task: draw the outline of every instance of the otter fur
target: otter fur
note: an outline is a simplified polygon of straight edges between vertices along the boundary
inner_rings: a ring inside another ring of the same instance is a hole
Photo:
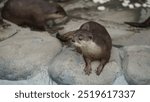
[[[8,0],[5,4],[2,10],[2,16],[3,18],[12,22],[18,25],[25,25],[41,30],[45,30],[45,28],[49,28],[51,29],[57,22],[54,21],[58,21],[56,20],[61,19],[67,16],[67,15],[64,9],[59,5],[55,3],[49,3],[48,1],[42,0]]]
[[[112,45],[112,41],[110,36],[105,27],[98,23],[93,21],[89,21],[81,25],[81,26],[78,30],[72,31],[71,31],[67,33],[63,36],[64,35],[58,35],[57,37],[62,40],[64,41],[71,40],[73,44],[77,50],[77,51],[83,55],[85,62],[85,69],[84,67],[85,74],[90,75],[90,74],[92,70],[91,66],[91,62],[95,60],[99,60],[100,62],[99,66],[97,68],[96,74],[99,75],[102,71],[104,67],[109,60],[110,58]]]

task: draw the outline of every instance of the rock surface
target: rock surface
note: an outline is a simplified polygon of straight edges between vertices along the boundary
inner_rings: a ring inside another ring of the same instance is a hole
[[[117,77],[113,84],[114,85],[128,85],[128,83],[123,75],[121,75]]]
[[[116,78],[118,73],[119,73],[121,68],[120,69],[119,63],[117,57],[113,58],[114,56],[111,57],[110,61],[105,67],[100,75],[101,76],[97,76],[95,72],[96,68],[99,64],[99,62],[97,61],[92,62],[92,72],[89,76],[85,74],[83,70],[85,65],[85,63],[82,56],[78,53],[67,48],[64,48],[64,49],[54,60],[49,67],[49,74],[52,79],[59,84],[81,84],[100,85],[112,84],[115,79]],[[112,51],[112,55],[114,55],[116,50],[115,47]],[[116,56],[118,56],[117,54]]]
[[[20,80],[27,79],[31,77],[41,70],[42,67],[44,66],[56,56],[61,50],[61,45],[59,41],[55,38],[51,37],[47,32],[39,32],[31,31],[28,29],[22,29],[22,30],[12,37],[8,39],[1,42],[0,45],[0,79],[16,80]]]
[[[123,66],[124,74],[126,79],[129,84],[138,84],[140,85],[145,84],[143,85],[148,84],[150,84],[150,73],[149,75],[150,71],[150,46],[131,46],[123,48],[125,49],[125,55],[123,61]]]
[[[16,81],[12,80],[14,81],[10,80],[0,80],[0,85],[47,85],[51,84],[53,83],[49,83],[53,81],[49,78],[47,69],[45,67],[44,70],[42,70],[39,72],[33,77],[26,80],[14,80]]]
[[[9,26],[5,28],[4,28],[0,26],[0,41],[2,41],[6,39],[15,35],[20,29],[20,28],[16,26],[16,25],[4,20],[4,22],[5,22],[10,25],[11,26]]]

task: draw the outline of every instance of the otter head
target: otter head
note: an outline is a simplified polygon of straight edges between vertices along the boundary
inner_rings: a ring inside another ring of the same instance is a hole
[[[68,18],[67,14],[63,8],[59,5],[55,3],[50,3],[50,6],[52,7],[50,7],[48,15],[46,15],[46,19],[47,23],[49,26],[53,25],[57,25],[63,23],[68,20]]]
[[[59,5],[55,3],[50,3],[50,5],[49,3],[50,7],[47,12],[49,12],[45,15],[44,19],[45,17],[45,29],[49,32],[54,34],[55,32],[57,35],[58,31],[59,30],[64,29],[61,27],[55,27],[58,25],[65,23],[69,20],[67,14],[63,8]]]
[[[72,37],[72,42],[74,46],[79,47],[85,47],[89,46],[88,43],[89,45],[92,41],[93,43],[93,37],[92,33],[89,32],[85,30],[77,30],[74,34],[73,39]]]
[[[59,29],[60,31],[62,28],[61,26],[61,29],[56,27],[58,25],[65,23],[69,20],[67,14],[63,8],[59,5],[55,3],[50,3],[50,7],[48,15],[46,15],[45,23],[46,25],[45,26],[47,30],[48,32],[49,30],[49,32],[54,34],[55,32],[57,35]]]

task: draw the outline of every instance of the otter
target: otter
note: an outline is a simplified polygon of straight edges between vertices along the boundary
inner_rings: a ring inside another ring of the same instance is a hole
[[[124,23],[134,27],[138,27],[143,28],[150,27],[150,17],[148,18],[143,22],[138,23],[134,22],[126,22]]]
[[[72,41],[73,46],[74,45],[78,52],[82,54],[86,64],[84,70],[86,75],[90,75],[90,74],[92,70],[91,66],[91,62],[95,60],[99,60],[100,61],[100,65],[97,68],[96,74],[99,75],[102,71],[104,67],[109,60],[110,58],[112,45],[112,41],[110,36],[105,27],[98,23],[93,21],[89,21],[81,25],[81,26],[78,30],[72,31],[69,32],[64,35],[66,36],[60,35],[56,36],[63,41],[67,41],[68,40]]]
[[[53,30],[53,27],[56,25],[61,23],[65,21],[64,18],[67,18],[67,15],[64,9],[59,5],[55,3],[49,3],[48,1],[42,0],[8,0],[5,4],[3,8],[2,9],[2,16],[3,18],[12,22],[18,25],[23,26],[21,25],[26,25],[32,27],[36,29],[43,30],[49,29]],[[60,21],[61,20],[63,21]]]

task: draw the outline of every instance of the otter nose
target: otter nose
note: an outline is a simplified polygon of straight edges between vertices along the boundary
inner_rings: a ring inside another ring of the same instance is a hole
[[[71,40],[74,44],[75,40],[74,39]]]
[[[83,40],[83,37],[81,36],[80,35],[78,39],[80,40]]]

